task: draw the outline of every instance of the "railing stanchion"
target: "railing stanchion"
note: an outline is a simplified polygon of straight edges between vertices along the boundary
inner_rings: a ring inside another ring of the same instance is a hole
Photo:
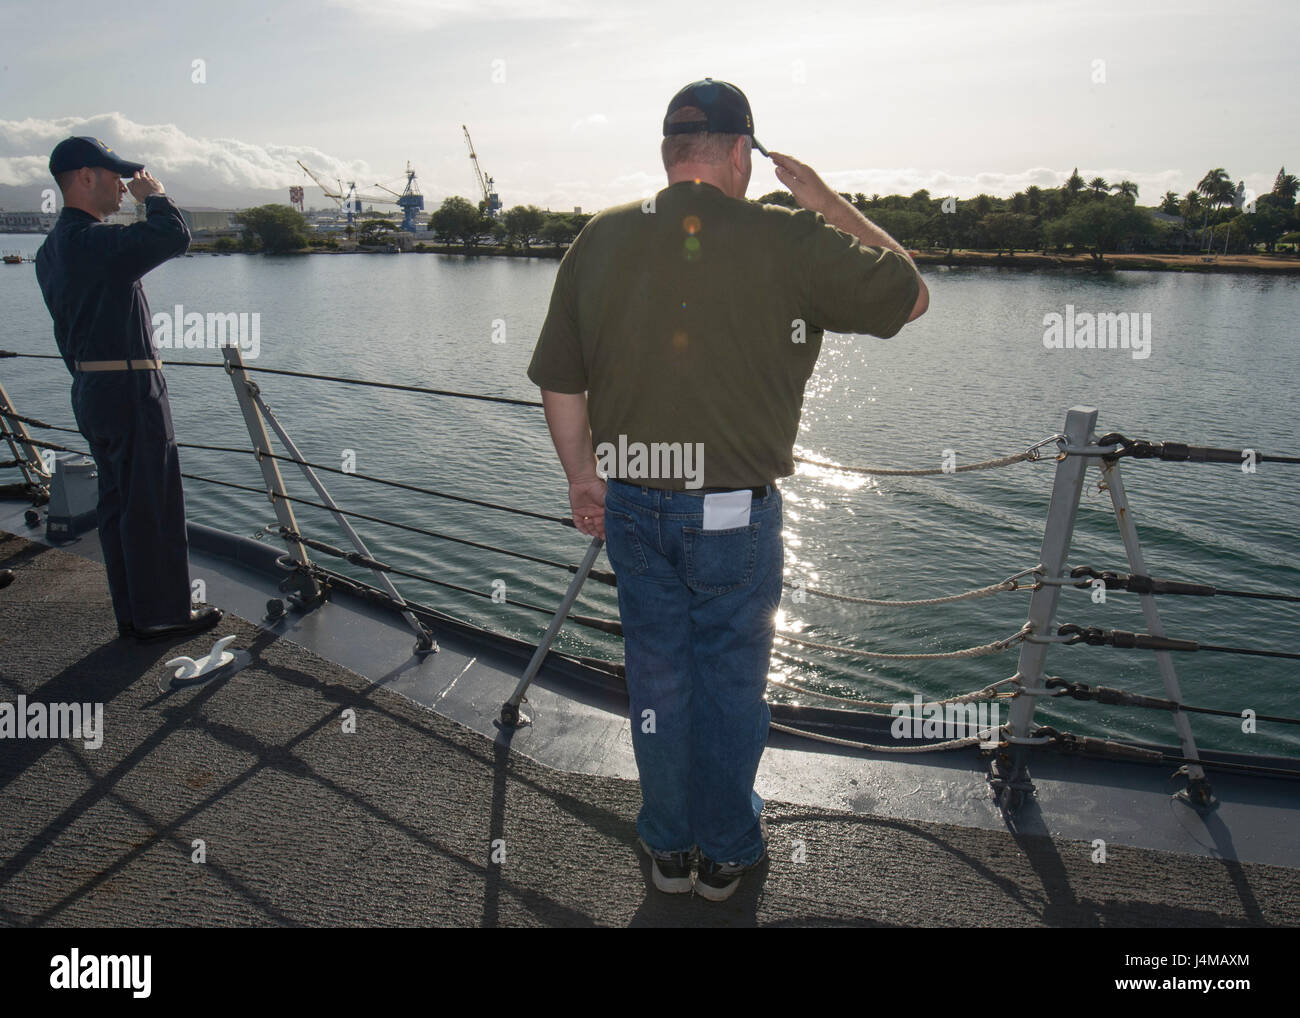
[[[1109,492],[1132,574],[1148,575],[1117,458],[1109,462],[1102,460],[1102,471],[1104,483]],[[1199,809],[1211,809],[1218,804],[1200,763],[1184,764],[1189,787],[1178,795]],[[1166,698],[1182,705],[1183,699],[1172,657],[1168,651],[1153,651],[1163,682]],[[1187,714],[1179,709],[1172,714],[1184,757],[1194,761],[1199,757]],[[1148,633],[1158,638],[1165,635],[1155,597],[1147,593],[1139,595]]]
[[[1088,465],[1091,457],[1067,456],[1058,461],[1039,558],[1043,579],[1060,577],[1066,566]],[[1026,640],[1021,647],[1017,670],[1021,684],[1031,693],[1014,698],[1009,715],[1009,735],[1019,738],[1029,738],[1038,697],[1031,692],[1044,688],[1044,665],[1049,644]],[[1000,805],[1013,813],[1030,787],[1027,769],[1028,747],[1012,743],[998,764],[1002,776],[996,783]],[[1043,584],[1033,592],[1027,616],[1032,635],[1049,635],[1055,618],[1061,591],[1060,585]],[[1077,447],[1086,445],[1093,432],[1098,412],[1096,408],[1079,406],[1068,410],[1064,431],[1068,444]]]
[[[48,486],[51,480],[51,474],[46,472],[40,453],[30,442],[30,436],[22,422],[7,415],[17,413],[2,384],[0,384],[0,416],[12,435],[6,441],[24,476],[26,485],[32,489],[45,489],[48,494]]]
[[[280,526],[295,533],[299,532],[291,503],[275,494],[286,492],[276,459],[271,456],[270,440],[263,420],[253,400],[256,384],[250,380],[245,370],[239,347],[233,344],[222,347],[226,370],[231,378],[237,400],[262,472],[268,495]],[[301,572],[294,579],[298,585],[304,604],[314,604],[321,600],[321,590],[315,579],[307,572]],[[310,566],[311,562],[303,545],[285,538],[289,556],[303,566]]]
[[[549,651],[551,645],[563,624],[585,581],[603,544],[603,539],[596,537],[591,542],[563,598],[516,688],[509,699],[502,706],[500,716],[501,723],[506,726],[517,727],[521,719],[519,708],[527,689],[533,681]]]
[[[252,400],[265,421],[270,424],[288,453],[297,463],[305,477],[328,508],[357,551],[368,559],[374,558],[367,546],[339,509],[337,504],[312,468],[308,465],[296,445],[257,391],[253,391]],[[413,652],[418,656],[438,652],[439,648],[428,627],[419,621],[385,571],[371,567],[380,585],[384,587],[418,638]]]

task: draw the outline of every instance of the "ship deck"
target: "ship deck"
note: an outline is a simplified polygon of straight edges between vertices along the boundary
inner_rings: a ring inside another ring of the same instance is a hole
[[[265,598],[248,567],[192,547],[192,568],[227,615],[217,630],[187,642],[140,645],[118,639],[93,531],[67,551],[16,534],[22,510],[0,504],[0,566],[15,569],[15,583],[0,592],[0,699],[104,703],[106,736],[99,750],[73,740],[0,740],[0,923],[12,926],[450,925],[455,926],[776,926],[783,925],[1159,927],[1292,926],[1300,922],[1300,875],[1292,832],[1300,802],[1295,781],[1213,775],[1223,806],[1205,819],[1169,797],[1168,768],[1044,758],[1033,767],[1039,794],[1012,831],[992,802],[974,755],[930,754],[904,761],[817,746],[774,733],[758,784],[767,801],[771,859],[724,904],[654,891],[633,827],[640,800],[618,699],[574,684],[549,664],[527,704],[535,723],[509,738],[492,721],[521,664],[516,657],[439,633],[444,650],[420,663],[410,656],[411,634],[370,606],[341,599],[275,626],[251,622]],[[205,653],[217,636],[231,634],[253,660],[234,676],[161,692],[169,657]],[[1107,841],[1105,863],[1093,862],[1096,838]],[[348,709],[355,712],[355,734],[342,731]],[[496,840],[504,841],[504,859],[490,857]]]

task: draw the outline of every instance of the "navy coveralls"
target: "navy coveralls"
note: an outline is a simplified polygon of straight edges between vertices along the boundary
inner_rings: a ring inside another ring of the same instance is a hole
[[[80,209],[65,207],[36,256],[36,275],[53,322],[55,340],[73,378],[71,401],[78,428],[88,442],[98,468],[98,526],[113,604],[119,626],[147,627],[188,622],[191,604],[186,526],[179,460],[164,377],[158,370],[77,371],[76,361],[150,360],[158,356],[152,344],[151,315],[140,280],[145,273],[187,249],[191,237],[178,208],[165,194],[146,198],[147,220],[127,226],[105,224]]]

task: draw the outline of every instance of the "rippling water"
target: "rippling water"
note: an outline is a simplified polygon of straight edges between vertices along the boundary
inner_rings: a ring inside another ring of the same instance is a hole
[[[930,313],[892,340],[828,335],[805,401],[799,452],[847,465],[938,466],[949,449],[960,464],[1015,453],[1061,429],[1067,408],[1084,403],[1099,408],[1098,432],[1300,455],[1294,408],[1298,377],[1294,323],[1300,286],[1294,278],[1131,273],[1095,276],[942,268],[925,272],[933,296]],[[524,373],[546,306],[558,262],[425,256],[197,257],[171,261],[145,280],[153,309],[260,312],[262,353],[256,364],[535,399]],[[866,477],[811,468],[785,480],[787,575],[818,588],[876,598],[917,599],[984,586],[1037,563],[1054,467],[1049,460],[995,470],[928,478]],[[567,513],[566,489],[540,411],[262,375],[262,391],[308,459],[337,464],[350,448],[361,472],[561,515]],[[1246,590],[1300,592],[1300,468],[1262,464],[1253,475],[1234,467],[1125,461],[1124,475],[1150,573]],[[909,609],[853,606],[817,598],[783,603],[782,628],[809,640],[888,652],[935,652],[982,644],[1013,633],[1024,623],[1029,594],[1013,592],[955,605]],[[883,663],[785,646],[807,666],[774,660],[773,676],[821,691],[888,701],[970,690],[1015,673],[1016,652],[964,660]],[[583,539],[566,528],[328,475],[325,481],[343,507],[569,563],[581,557]],[[567,572],[355,520],[377,557],[485,592],[500,578],[515,599],[554,606],[567,582]],[[1203,653],[1174,656],[1188,704],[1300,716],[1298,662]],[[1167,633],[1201,642],[1300,651],[1300,605],[1219,598],[1160,598]],[[180,441],[248,445],[228,379],[218,369],[174,367],[167,371]],[[1140,360],[1121,350],[1047,350],[1042,316],[1068,304],[1089,312],[1150,312],[1152,355]],[[1049,674],[1161,695],[1162,687],[1149,652],[1055,646],[1048,655]],[[53,352],[49,322],[30,265],[0,267],[0,348]],[[1176,741],[1165,714],[1061,701],[1040,709],[1040,719],[1081,733]],[[0,361],[4,381],[21,411],[71,425],[68,376],[59,362]],[[1070,563],[1128,571],[1114,518],[1093,472],[1084,497]],[[408,596],[500,630],[536,639],[547,618],[423,584],[398,581]],[[246,534],[274,517],[263,498],[188,481],[187,503],[192,519]],[[1262,723],[1260,735],[1242,736],[1239,720],[1195,717],[1192,725],[1202,745],[1259,752],[1300,752],[1300,736]],[[1137,597],[1117,592],[1098,606],[1083,591],[1065,591],[1059,620],[1144,631]],[[186,471],[249,485],[261,482],[252,457],[185,450]],[[619,658],[618,640],[571,627],[559,641],[569,651]],[[614,591],[593,582],[585,588],[578,611],[615,616]],[[303,529],[339,545],[343,538],[323,511],[298,507]],[[41,237],[0,237],[2,248],[36,250]],[[285,472],[292,493],[315,498],[301,478]],[[176,358],[219,361],[216,351],[191,351]]]

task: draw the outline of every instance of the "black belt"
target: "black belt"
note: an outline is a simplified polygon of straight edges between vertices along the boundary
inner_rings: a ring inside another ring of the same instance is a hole
[[[725,493],[748,490],[755,499],[760,499],[775,491],[775,485],[763,485],[745,488],[707,487],[692,489],[660,489],[640,483],[640,481],[615,478],[607,478],[620,483],[637,487],[647,491],[667,491],[673,494],[698,495]]]

